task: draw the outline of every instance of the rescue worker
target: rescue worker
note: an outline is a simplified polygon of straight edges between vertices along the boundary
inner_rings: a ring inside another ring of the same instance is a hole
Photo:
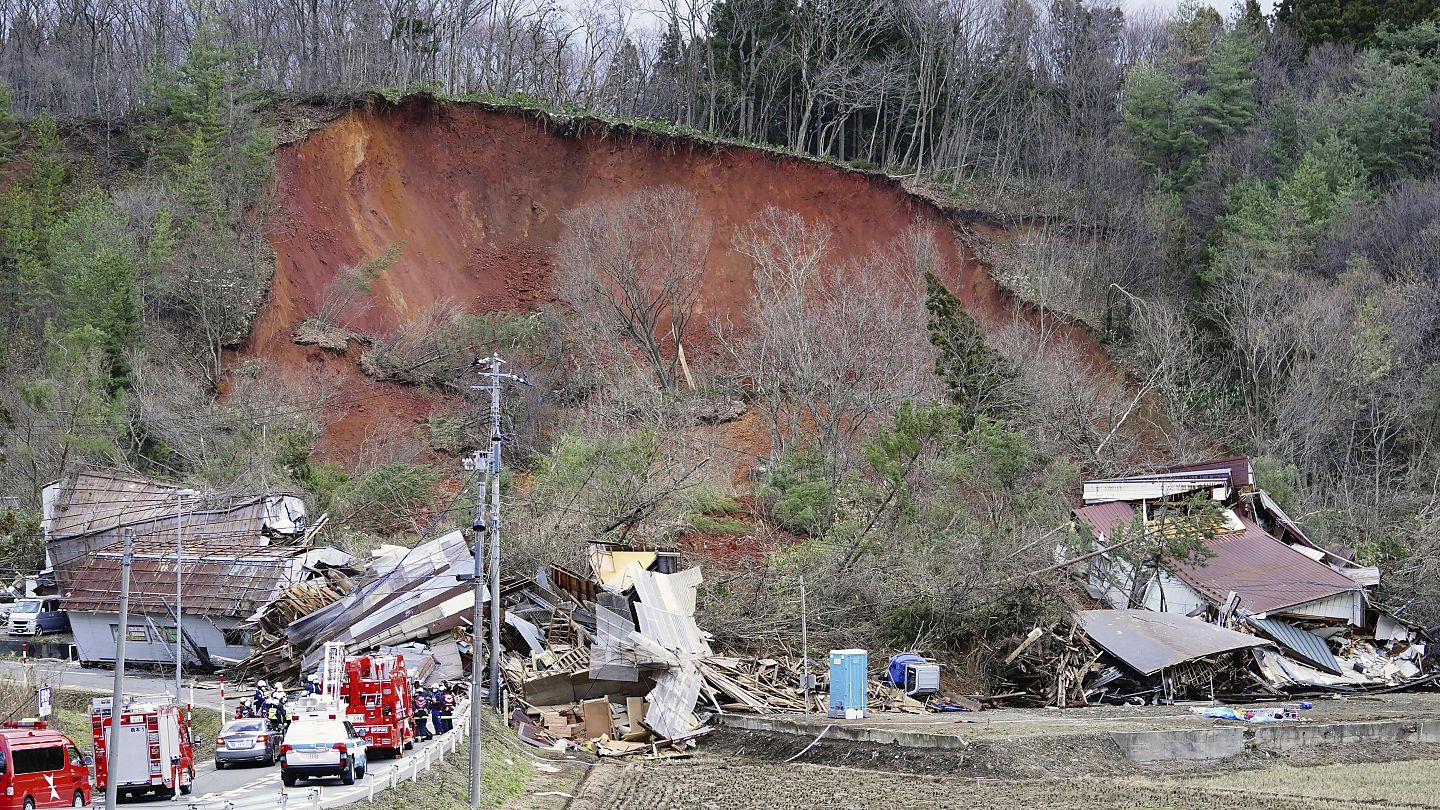
[[[260,679],[257,683],[252,701],[252,706],[256,716],[263,716],[267,708],[266,703],[268,684],[264,679]]]
[[[243,698],[237,706],[234,715],[235,719],[246,719],[253,716],[249,701]]]
[[[433,736],[429,728],[430,701],[427,691],[417,682],[412,692],[413,721],[415,728],[415,735],[417,739],[428,740]]]
[[[269,727],[275,731],[280,731],[284,720],[283,709],[277,698],[267,702],[265,718]]]
[[[432,733],[436,735],[442,734],[446,730],[443,723],[444,707],[443,696],[440,691],[440,685],[431,683],[430,688],[430,700]]]
[[[316,695],[321,692],[319,673],[311,673],[308,677],[305,683],[305,689],[307,694]]]
[[[456,698],[454,693],[448,685],[443,692],[443,696],[444,710],[442,715],[446,732],[452,730],[453,724],[454,711],[456,706]]]

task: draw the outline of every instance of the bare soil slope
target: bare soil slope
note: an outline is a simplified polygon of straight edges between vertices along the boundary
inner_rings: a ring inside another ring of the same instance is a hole
[[[651,185],[679,185],[695,193],[715,228],[701,304],[701,321],[717,316],[740,320],[752,291],[749,262],[729,249],[734,232],[770,204],[831,224],[838,255],[854,255],[888,242],[915,223],[933,232],[946,257],[945,281],[988,329],[1017,317],[1038,321],[1039,314],[1001,288],[960,238],[961,217],[907,192],[893,179],[764,151],[648,132],[587,119],[555,119],[542,113],[413,97],[395,105],[374,96],[279,152],[277,159],[277,214],[271,239],[278,264],[269,296],[240,355],[264,357],[298,382],[325,371],[345,381],[352,411],[328,430],[319,448],[325,454],[344,454],[388,419],[423,420],[429,406],[425,394],[361,378],[351,357],[292,343],[294,327],[313,313],[327,283],[343,268],[379,255],[394,243],[404,243],[396,262],[374,286],[375,305],[356,326],[367,333],[384,333],[445,298],[474,311],[532,309],[553,299],[550,248],[561,232],[560,214],[578,204],[615,197]],[[1093,374],[1116,376],[1102,348],[1084,328],[1047,317],[1050,332],[1083,348]]]

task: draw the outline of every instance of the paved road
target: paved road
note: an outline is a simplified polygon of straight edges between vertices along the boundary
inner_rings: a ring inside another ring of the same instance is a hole
[[[275,807],[281,807],[281,793],[300,794],[309,797],[309,788],[319,788],[321,801],[326,806],[346,804],[366,798],[373,783],[377,790],[383,784],[388,784],[393,773],[400,779],[410,779],[418,764],[423,763],[428,755],[438,761],[444,741],[438,739],[419,743],[399,759],[373,760],[364,778],[352,786],[342,786],[338,778],[306,780],[293,788],[282,788],[278,766],[233,767],[217,772],[212,762],[204,762],[197,766],[194,801],[216,803],[227,799],[256,801],[261,796],[274,796]],[[419,778],[423,781],[426,777],[423,772]]]
[[[210,808],[227,799],[256,801],[261,796],[273,796],[275,807],[281,807],[281,794],[288,792],[310,797],[309,788],[319,788],[322,802],[327,808],[350,803],[367,797],[373,784],[388,783],[394,773],[398,779],[411,778],[417,765],[428,756],[439,759],[442,741],[438,739],[421,743],[398,759],[373,761],[364,779],[351,786],[342,786],[338,778],[305,781],[295,788],[283,789],[278,766],[239,766],[217,771],[212,759],[197,763],[194,795],[169,801],[137,799],[138,804],[154,803],[172,806],[205,801]],[[35,660],[30,663],[35,681],[55,687],[109,692],[113,685],[113,670],[88,669],[62,661]],[[173,688],[173,680],[148,674],[126,674],[125,691],[131,694],[157,694]],[[22,678],[24,670],[17,660],[0,659],[0,678]],[[218,690],[196,688],[194,698],[196,705],[218,706]],[[227,696],[227,705],[232,711],[241,696]]]
[[[29,665],[38,684],[47,684],[55,688],[81,689],[109,693],[113,686],[113,669],[83,668],[79,664],[51,659],[33,659]],[[157,694],[173,690],[173,679],[152,673],[126,673],[124,690],[128,694]],[[208,681],[197,682],[194,692],[195,704],[218,709],[218,690]],[[0,659],[0,678],[23,678],[24,668],[17,659]],[[241,695],[229,695],[226,704],[233,709]]]

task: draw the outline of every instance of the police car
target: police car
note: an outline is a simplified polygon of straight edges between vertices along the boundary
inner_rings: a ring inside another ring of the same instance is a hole
[[[280,748],[281,776],[285,787],[294,786],[301,778],[339,777],[343,784],[349,785],[364,777],[368,764],[365,738],[345,717],[344,712],[331,710],[324,712],[304,712],[293,718],[286,730]]]

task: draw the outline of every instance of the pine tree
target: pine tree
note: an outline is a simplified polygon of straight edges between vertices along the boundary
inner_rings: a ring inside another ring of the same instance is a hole
[[[1199,115],[1195,99],[1184,94],[1180,78],[1171,65],[1140,63],[1132,68],[1127,78],[1123,108],[1122,125],[1137,159],[1174,189],[1185,189],[1191,184],[1206,150],[1206,142],[1199,132]]]
[[[34,224],[37,230],[43,231],[55,222],[63,209],[63,193],[67,170],[55,118],[48,113],[41,113],[35,117],[31,125],[33,145],[26,155],[31,167],[25,176],[25,185],[32,197],[34,210]]]
[[[961,431],[967,431],[981,418],[1001,419],[1008,416],[1014,405],[1016,371],[1006,359],[986,343],[982,331],[960,302],[932,272],[925,273],[929,335],[937,353],[935,370],[945,386],[948,400],[961,409]]]
[[[1256,78],[1255,62],[1257,51],[1255,36],[1241,26],[1220,37],[1210,54],[1207,75],[1207,87],[1198,100],[1198,122],[1206,131],[1211,141],[1248,127],[1255,119],[1256,103],[1254,89]]]
[[[1340,43],[1368,45],[1382,27],[1403,30],[1440,14],[1440,4],[1433,0],[1282,0],[1276,11],[1277,25],[1286,27],[1310,44]]]
[[[187,209],[187,220],[192,224],[221,224],[224,211],[224,203],[216,192],[210,147],[203,132],[197,131],[191,136],[189,153],[185,162],[178,167],[178,194]]]
[[[21,127],[13,109],[11,86],[0,80],[0,163],[9,163],[14,156],[16,150],[21,140]]]

